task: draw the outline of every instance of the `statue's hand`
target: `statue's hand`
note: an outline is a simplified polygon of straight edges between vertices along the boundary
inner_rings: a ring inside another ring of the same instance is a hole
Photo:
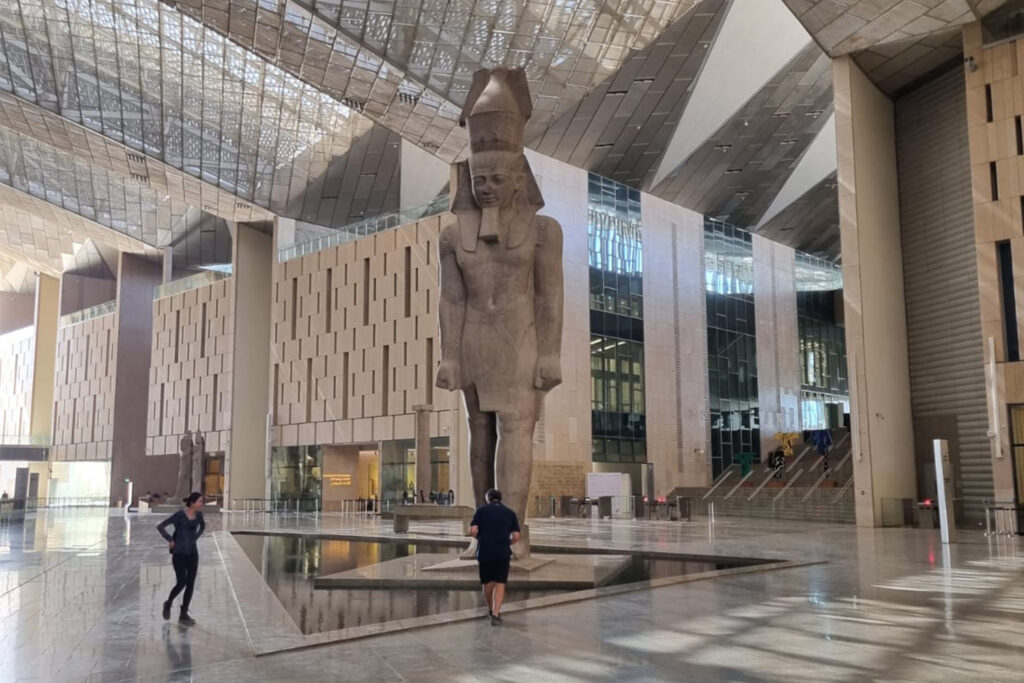
[[[562,381],[560,365],[560,359],[557,357],[544,356],[539,359],[536,367],[534,385],[537,390],[547,391],[559,385]]]
[[[435,386],[439,388],[451,391],[457,390],[460,386],[459,377],[459,366],[455,361],[449,360],[443,360],[439,367],[436,378]]]

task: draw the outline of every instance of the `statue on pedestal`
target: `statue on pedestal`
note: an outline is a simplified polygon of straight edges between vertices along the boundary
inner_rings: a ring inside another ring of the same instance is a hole
[[[181,438],[180,443],[178,476],[175,491],[175,498],[177,502],[187,497],[191,492],[191,485],[193,461],[193,443],[191,434],[187,432]]]
[[[519,516],[524,535],[514,551],[518,558],[529,557],[528,531],[525,524],[533,457],[533,434],[545,393],[561,383],[560,361],[563,305],[562,230],[556,220],[536,214],[545,204],[523,151],[524,128],[533,107],[523,69],[477,70],[460,121],[468,127],[470,150],[469,160],[453,164],[453,210],[458,222],[445,228],[439,237],[441,361],[436,380],[438,388],[462,391],[468,414],[470,437],[470,468],[476,504],[482,506],[487,489],[500,488],[507,506]]]
[[[191,492],[203,492],[203,483],[205,459],[206,452],[205,447],[205,438],[202,432],[197,430],[194,437],[193,458],[191,481]]]

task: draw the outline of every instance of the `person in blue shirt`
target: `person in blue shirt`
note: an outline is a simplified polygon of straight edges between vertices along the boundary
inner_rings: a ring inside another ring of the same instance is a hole
[[[479,566],[479,575],[488,609],[491,626],[501,624],[501,610],[512,556],[511,545],[519,540],[521,532],[516,513],[503,505],[501,492],[495,489],[489,489],[485,496],[486,504],[476,510],[471,521],[470,534],[477,539],[477,558]]]
[[[205,529],[205,523],[201,510],[203,503],[202,495],[196,491],[183,500],[185,507],[172,515],[159,524],[157,528],[159,532],[168,542],[176,579],[176,583],[163,605],[162,616],[167,621],[170,617],[172,604],[175,598],[184,590],[184,595],[180,611],[179,622],[185,625],[193,625],[196,621],[189,615],[189,607],[194,589],[199,560],[197,545],[197,541]],[[173,536],[166,531],[166,526],[174,526]]]

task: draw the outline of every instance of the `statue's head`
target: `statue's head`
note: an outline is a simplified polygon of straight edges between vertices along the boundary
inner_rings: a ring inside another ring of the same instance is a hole
[[[514,205],[536,209],[544,205],[524,154],[524,130],[533,108],[525,73],[522,69],[480,69],[475,74],[459,122],[468,129],[470,152],[467,162],[459,163],[459,185],[454,192],[453,211],[469,208],[470,194],[473,202],[478,209],[497,208],[508,208]]]
[[[512,205],[518,193],[524,188],[524,167],[522,154],[504,151],[486,151],[470,155],[469,162],[473,196],[479,208],[499,207],[497,208],[507,208]]]

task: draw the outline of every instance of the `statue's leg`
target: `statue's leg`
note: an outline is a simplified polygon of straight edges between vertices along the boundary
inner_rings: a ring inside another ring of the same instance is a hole
[[[475,387],[471,386],[464,390],[470,434],[470,468],[475,506],[484,505],[484,497],[487,490],[495,486],[495,452],[497,440],[496,418],[494,413],[480,411],[478,398]]]
[[[518,558],[529,557],[529,542],[526,521],[533,461],[533,435],[538,415],[539,402],[532,396],[528,400],[522,399],[516,409],[499,412],[497,422],[498,434],[497,459],[495,465],[497,485],[503,496],[503,503],[517,514],[522,530],[524,542],[515,549]]]

